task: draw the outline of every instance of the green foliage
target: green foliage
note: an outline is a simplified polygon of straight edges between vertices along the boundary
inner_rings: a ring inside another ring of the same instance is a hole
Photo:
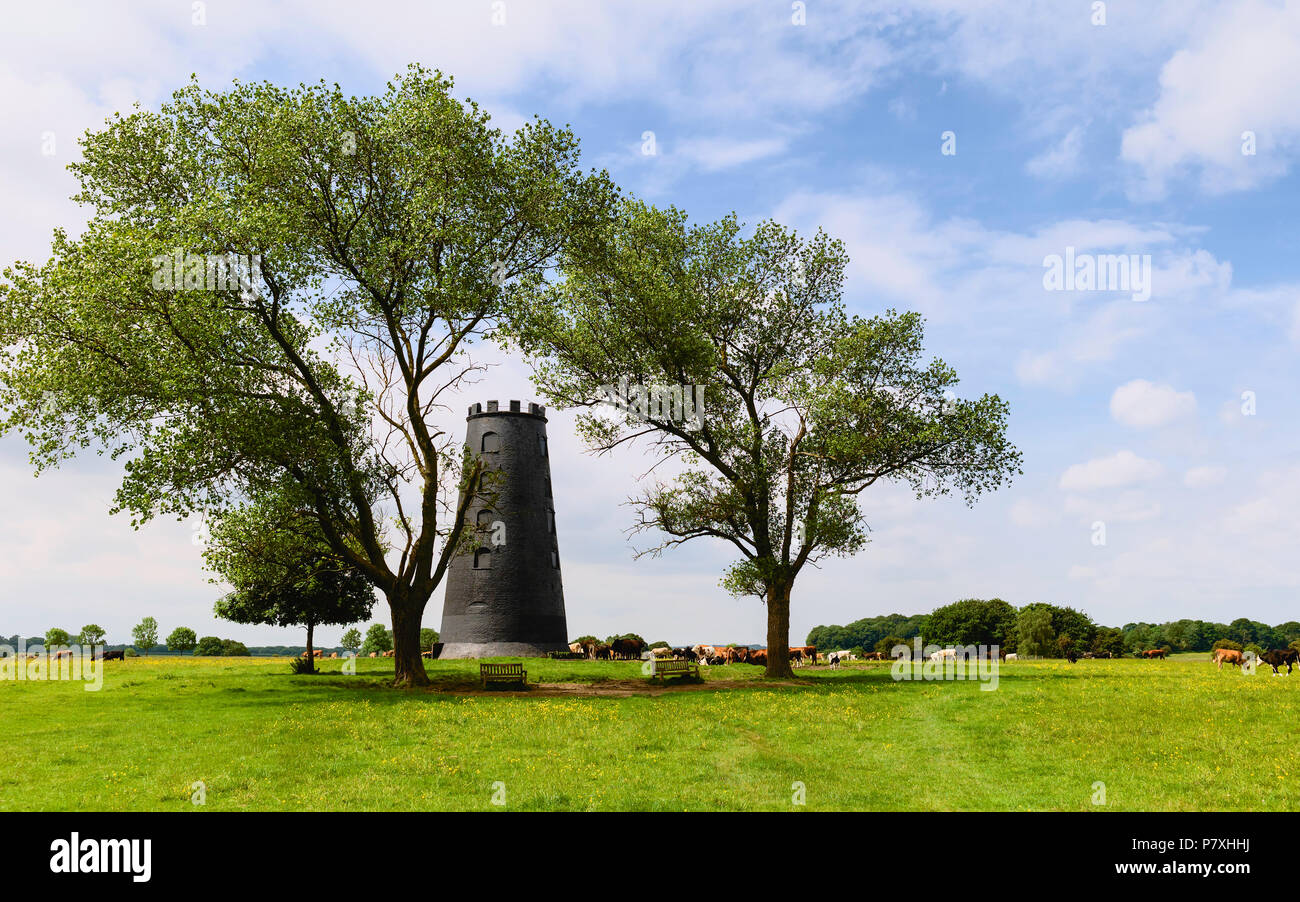
[[[1054,652],[1055,631],[1053,630],[1051,613],[1045,606],[1031,605],[1021,609],[1016,618],[1016,633],[1018,654],[1030,656],[1048,656]]]
[[[72,643],[68,631],[58,628],[51,628],[46,633],[44,637],[44,646],[47,650],[55,647],[68,646]]]
[[[129,646],[124,649],[124,657],[128,658],[135,657],[139,657],[139,655],[135,648]]]
[[[83,626],[77,638],[77,643],[84,647],[93,647],[99,645],[103,645],[105,641],[105,632],[102,627],[92,623]]]
[[[158,626],[156,620],[152,617],[145,617],[132,631],[134,647],[146,652],[158,643]]]
[[[1125,651],[1123,634],[1120,629],[1109,627],[1099,627],[1094,636],[1091,649],[1094,653],[1104,653],[1114,657],[1121,657]]]
[[[1241,652],[1245,650],[1243,644],[1234,640],[1228,639],[1219,639],[1212,644],[1211,651],[1216,651],[1221,648],[1224,648]]]
[[[926,625],[927,615],[911,615],[891,614],[884,616],[860,619],[845,626],[816,626],[808,634],[805,644],[813,645],[822,650],[837,650],[857,647],[879,649],[879,644],[883,639],[891,637],[903,637],[904,644],[914,636],[927,634]]]
[[[349,651],[356,652],[361,646],[363,640],[361,634],[357,628],[353,627],[344,632],[341,640],[341,644],[343,648]]]
[[[361,648],[361,653],[367,655],[372,652],[385,652],[393,649],[393,640],[391,631],[380,623],[370,625]]]
[[[208,636],[199,639],[193,653],[197,656],[220,656],[223,652],[222,639],[212,636]]]
[[[1016,608],[1004,601],[996,598],[990,600],[966,599],[938,608],[929,615],[924,639],[928,642],[944,645],[1004,645],[1015,632],[1016,624]]]
[[[244,644],[235,640],[229,639],[221,641],[221,656],[250,656],[250,652]]]
[[[587,642],[592,642],[599,643],[600,641],[597,637],[589,635],[584,635],[572,640],[571,644],[583,644]]]
[[[177,627],[167,638],[166,642],[168,650],[172,651],[185,652],[193,651],[197,644],[196,634],[193,630],[185,627]]]
[[[889,655],[896,646],[908,644],[906,640],[898,636],[887,636],[874,644],[873,651]]]
[[[292,674],[299,675],[315,674],[319,672],[315,668],[313,659],[300,656],[296,656],[289,659],[289,668]]]
[[[440,636],[439,632],[431,628],[425,627],[420,629],[420,646],[422,650],[430,650],[432,646],[440,641]]]

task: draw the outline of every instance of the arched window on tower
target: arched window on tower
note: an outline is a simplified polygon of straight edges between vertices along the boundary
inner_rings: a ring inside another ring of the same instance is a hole
[[[490,527],[493,517],[493,513],[490,509],[486,508],[478,512],[476,521],[479,528],[484,529]]]
[[[499,451],[500,445],[500,440],[498,434],[494,432],[487,432],[483,434],[481,444],[481,451],[485,453],[495,453]]]
[[[487,549],[477,549],[474,554],[474,569],[484,570],[491,569],[491,552]]]

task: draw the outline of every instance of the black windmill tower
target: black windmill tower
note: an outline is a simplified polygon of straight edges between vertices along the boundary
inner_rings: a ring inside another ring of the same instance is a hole
[[[467,508],[467,528],[477,527],[474,549],[455,555],[448,567],[441,634],[442,658],[472,658],[502,656],[545,656],[548,652],[569,650],[547,445],[545,408],[532,403],[523,411],[519,401],[511,401],[509,410],[500,410],[497,401],[471,405],[467,419],[467,446],[483,463],[486,474],[484,486]]]

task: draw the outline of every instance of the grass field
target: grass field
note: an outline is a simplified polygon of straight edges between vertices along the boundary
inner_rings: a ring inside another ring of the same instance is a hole
[[[705,669],[706,683],[651,694],[637,663],[525,661],[531,682],[548,684],[525,695],[476,693],[476,662],[431,661],[435,691],[388,689],[391,663],[361,658],[356,676],[342,675],[339,661],[326,661],[324,676],[291,676],[285,658],[169,658],[110,662],[102,692],[86,692],[80,683],[0,681],[3,767],[0,771],[0,810],[192,810],[192,784],[206,784],[206,810],[498,810],[503,782],[505,810],[1044,810],[1295,810],[1300,808],[1300,673],[1288,678],[1216,670],[1203,654],[1162,661],[1026,661],[1003,665],[997,691],[980,691],[977,682],[894,682],[887,664],[851,665],[839,670],[803,669],[794,683],[772,685],[748,664]],[[1092,804],[1097,781],[1105,783],[1106,805]],[[806,806],[793,805],[795,782],[804,784]]]

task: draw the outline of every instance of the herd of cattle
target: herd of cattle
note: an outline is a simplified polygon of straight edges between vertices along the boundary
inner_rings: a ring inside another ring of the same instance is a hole
[[[720,646],[701,644],[691,647],[672,648],[658,647],[649,651],[652,656],[661,659],[686,660],[703,665],[724,665],[734,663],[745,663],[767,666],[767,649],[754,650],[743,646]],[[646,648],[644,641],[634,638],[621,638],[607,644],[590,641],[570,644],[570,651],[591,660],[640,660]],[[1288,676],[1295,666],[1300,666],[1300,650],[1288,648],[1270,650],[1258,655],[1258,661],[1270,665],[1274,675],[1281,675],[1279,668],[1286,665]],[[859,656],[844,650],[822,654],[822,658],[834,669],[844,662],[858,660],[888,660],[885,652],[869,652]],[[789,648],[791,666],[816,665],[820,659],[815,645]],[[1221,672],[1224,664],[1246,666],[1248,662],[1243,652],[1221,647],[1215,651],[1212,660]],[[1069,651],[1066,658],[1073,664],[1079,659],[1105,659],[1113,657],[1107,652],[1078,654]],[[956,655],[956,650],[948,648],[930,654],[931,661],[939,662]],[[1138,654],[1143,659],[1165,659],[1168,653],[1161,649],[1151,649]],[[105,651],[102,660],[124,660],[124,651]],[[325,655],[322,649],[315,649],[312,657],[337,659],[340,655],[336,652]],[[1006,661],[1017,661],[1017,654],[1000,651],[999,657]],[[394,651],[370,652],[369,657],[394,657]],[[50,656],[56,660],[72,654],[71,650],[61,650]],[[29,653],[25,658],[32,661],[38,655]],[[422,652],[423,657],[431,657],[432,652]],[[305,650],[300,657],[309,657]]]
[[[767,666],[767,649],[754,650],[744,646],[699,644],[694,646],[677,648],[659,647],[650,650],[650,656],[665,660],[686,660],[702,665],[725,665],[733,663],[744,663]],[[645,642],[635,637],[624,637],[605,643],[590,641],[570,643],[570,653],[581,655],[589,660],[638,660],[643,657],[647,647]],[[790,647],[789,653],[792,666],[818,663],[818,653],[815,646]],[[849,652],[838,652],[847,659]]]

